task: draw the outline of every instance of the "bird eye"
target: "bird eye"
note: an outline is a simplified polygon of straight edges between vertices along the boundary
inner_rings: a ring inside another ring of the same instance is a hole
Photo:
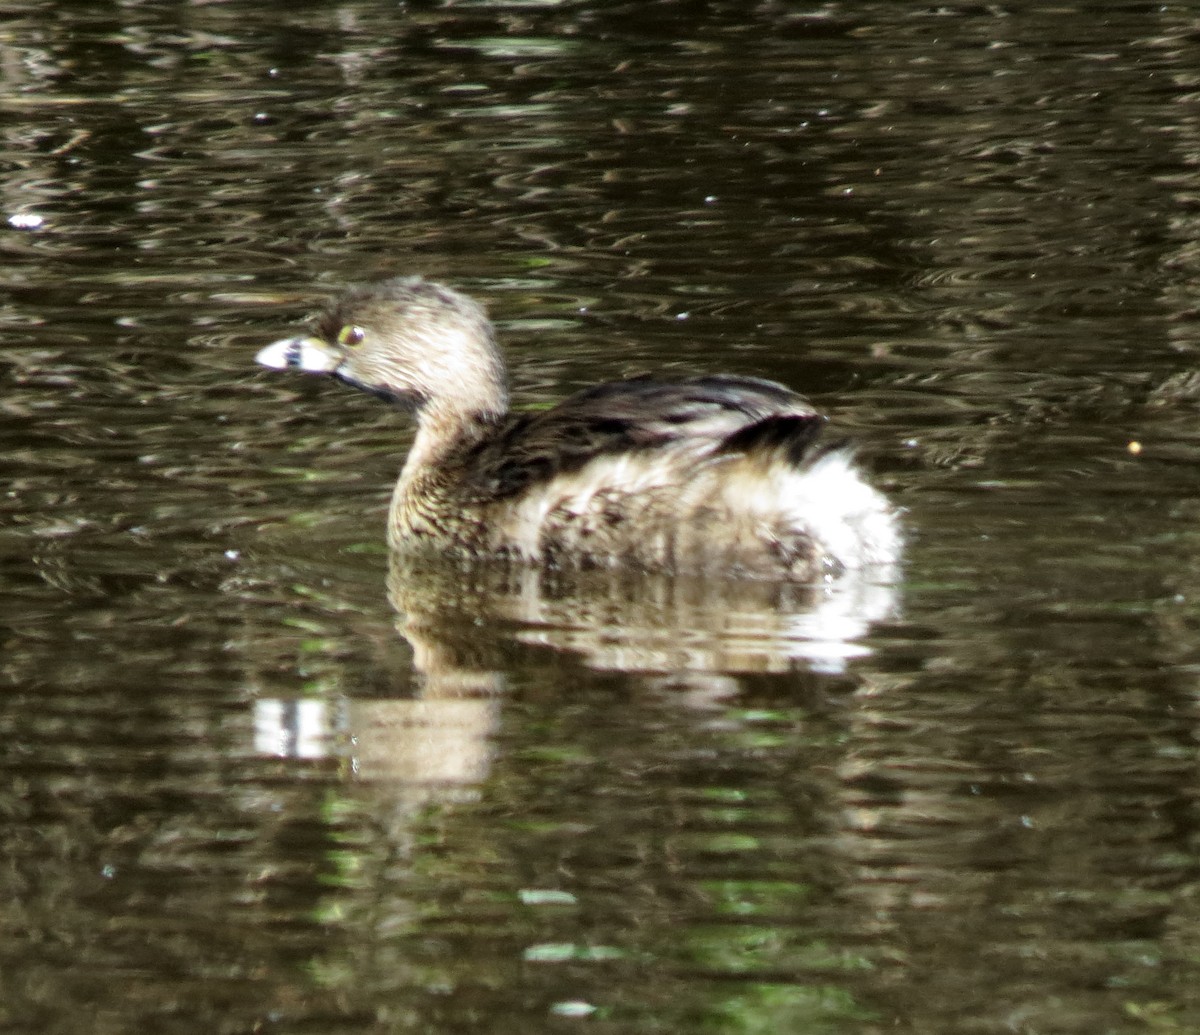
[[[338,334],[337,340],[340,345],[347,346],[354,346],[359,344],[365,339],[365,331],[360,327],[356,325],[345,325]]]

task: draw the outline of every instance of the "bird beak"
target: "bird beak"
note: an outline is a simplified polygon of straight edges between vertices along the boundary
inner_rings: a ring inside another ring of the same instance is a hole
[[[255,358],[257,363],[273,369],[291,369],[315,373],[334,373],[343,359],[324,342],[316,338],[298,336],[276,341],[259,351]]]

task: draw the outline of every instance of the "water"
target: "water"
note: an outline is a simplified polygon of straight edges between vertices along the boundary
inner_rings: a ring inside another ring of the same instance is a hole
[[[1198,151],[1196,17],[1188,5],[977,5],[481,2],[384,4],[0,4],[3,298],[0,302],[3,636],[0,708],[0,1015],[13,1031],[150,1031],[1131,1032],[1197,1030],[1197,503]],[[382,516],[408,433],[402,417],[337,385],[255,371],[251,357],[344,283],[400,272],[436,274],[485,299],[502,329],[519,405],[543,405],[586,383],[639,372],[729,370],[784,379],[814,397],[905,511],[909,544],[901,583],[826,596],[664,581],[540,584],[388,571]]]

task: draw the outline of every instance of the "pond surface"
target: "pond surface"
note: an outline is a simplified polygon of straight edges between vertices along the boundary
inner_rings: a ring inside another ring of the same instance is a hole
[[[69,3],[0,2],[2,205],[0,621],[0,1026],[23,1032],[731,1032],[1098,1033],[1200,1030],[1200,308],[1200,26],[1193,5],[591,2]],[[252,356],[346,283],[412,271],[443,277],[487,302],[505,341],[518,405],[542,406],[585,384],[641,372],[732,371],[784,380],[810,395],[905,513],[908,547],[899,581],[831,594],[672,580],[503,585],[484,574],[388,571],[383,513],[410,431],[402,414],[336,384],[255,370]]]

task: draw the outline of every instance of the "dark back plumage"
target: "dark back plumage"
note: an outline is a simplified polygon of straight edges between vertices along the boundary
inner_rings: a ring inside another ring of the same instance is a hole
[[[771,380],[713,374],[667,382],[644,377],[603,384],[578,392],[548,411],[511,416],[493,436],[473,447],[465,460],[469,480],[479,494],[506,498],[522,493],[537,483],[578,470],[593,460],[617,454],[660,449],[686,442],[698,456],[784,448],[789,461],[799,464],[811,453],[825,421],[800,395]]]

